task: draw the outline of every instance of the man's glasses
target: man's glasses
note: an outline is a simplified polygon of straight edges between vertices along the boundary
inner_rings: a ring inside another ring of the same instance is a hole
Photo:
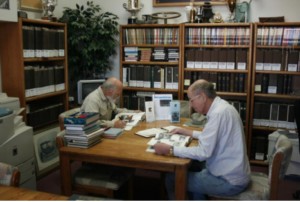
[[[191,98],[189,98],[189,102],[192,102],[199,97],[200,97],[200,95],[196,95],[198,96],[195,96]]]

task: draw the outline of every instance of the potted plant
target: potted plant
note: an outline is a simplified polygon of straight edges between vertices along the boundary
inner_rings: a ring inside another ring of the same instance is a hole
[[[69,7],[64,8],[63,15],[59,20],[61,22],[67,23],[68,32],[67,36],[68,48],[68,53],[69,87],[70,85],[69,94],[75,96],[76,94],[76,84],[79,79],[92,79],[103,78],[108,70],[112,69],[111,63],[109,59],[112,55],[116,54],[116,47],[118,44],[117,38],[119,34],[118,25],[118,21],[117,23],[118,16],[112,13],[108,12],[101,13],[101,6],[93,4],[93,1],[87,1],[86,6],[77,4],[75,9],[67,8]]]

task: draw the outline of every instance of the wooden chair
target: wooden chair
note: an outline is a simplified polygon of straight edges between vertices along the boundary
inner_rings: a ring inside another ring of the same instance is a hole
[[[0,184],[3,185],[18,187],[20,182],[20,172],[17,167],[4,163],[0,162]]]
[[[231,196],[209,196],[209,199],[216,200],[248,200],[246,201],[253,200],[277,200],[278,198],[279,186],[282,181],[284,177],[290,161],[293,147],[291,142],[285,135],[280,135],[277,140],[275,146],[273,154],[269,159],[269,171],[268,175],[264,174],[265,173],[253,172],[251,174],[251,181],[249,185],[246,190],[237,195]]]

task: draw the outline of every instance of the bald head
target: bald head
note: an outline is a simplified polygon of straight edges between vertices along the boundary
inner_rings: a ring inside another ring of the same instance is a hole
[[[109,77],[101,86],[101,88],[103,92],[106,97],[110,97],[113,101],[114,100],[118,99],[121,95],[123,90],[123,86],[122,82],[118,79],[114,77]]]

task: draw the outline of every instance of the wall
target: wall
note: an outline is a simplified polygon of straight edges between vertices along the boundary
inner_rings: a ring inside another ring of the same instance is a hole
[[[285,20],[288,22],[296,21],[300,21],[300,12],[299,14],[300,0],[252,0],[250,7],[250,22],[257,22],[259,17],[281,16],[285,16]],[[119,16],[119,24],[127,24],[127,20],[130,15],[123,7],[123,3],[127,3],[127,0],[93,0],[95,4],[99,4],[103,11],[111,12]],[[151,14],[155,12],[172,11],[180,12],[182,17],[168,20],[168,23],[182,23],[187,21],[184,7],[152,7],[152,0],[141,0],[139,1],[145,5],[138,14],[138,16],[140,19],[142,14]],[[58,4],[54,12],[54,15],[61,18],[64,7],[68,7],[75,8],[76,3],[80,4],[85,4],[86,0],[58,0]],[[117,48],[118,54],[114,57],[111,58],[113,62],[113,70],[106,75],[119,77],[119,49]],[[228,17],[229,11],[226,5],[222,6],[213,6],[214,13],[221,13],[221,14],[225,20]],[[39,18],[41,14],[28,12],[29,18]],[[242,2],[243,0],[239,0],[237,1]],[[245,0],[245,1],[249,2],[249,0]],[[0,89],[2,89],[1,85]]]

